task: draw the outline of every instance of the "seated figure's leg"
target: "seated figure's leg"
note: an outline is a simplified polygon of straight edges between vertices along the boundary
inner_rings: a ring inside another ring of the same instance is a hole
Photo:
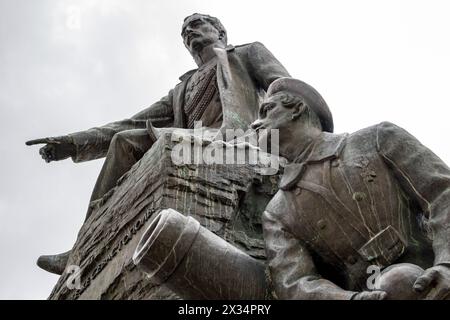
[[[105,161],[96,182],[90,201],[93,201],[99,199],[115,186],[119,178],[129,170],[134,164],[140,160],[147,150],[148,151],[151,147],[153,142],[146,129],[134,129],[120,132],[114,135],[108,150]]]
[[[101,198],[107,192],[115,186],[119,178],[129,170],[151,147],[154,141],[150,136],[146,129],[136,129],[132,130],[127,130],[116,134],[111,141],[104,163],[94,188],[90,202]],[[65,253],[54,255],[47,255],[39,257],[37,262],[38,266],[47,271],[57,274],[62,274],[66,267],[71,250]],[[91,209],[89,206],[86,216],[86,221],[91,213]]]

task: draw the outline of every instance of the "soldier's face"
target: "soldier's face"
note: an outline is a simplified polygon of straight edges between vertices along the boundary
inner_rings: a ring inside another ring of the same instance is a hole
[[[200,52],[203,48],[220,40],[220,35],[218,30],[201,16],[194,16],[185,21],[183,25],[181,34],[183,39],[184,44],[188,50],[192,53],[196,53]]]
[[[288,137],[293,130],[292,130],[296,124],[292,120],[295,112],[295,108],[288,108],[283,105],[281,94],[275,94],[264,101],[261,105],[259,111],[259,119],[252,123],[251,127],[258,132],[258,139],[260,142],[264,139],[270,140],[270,130],[276,129],[279,133],[280,141],[281,144],[283,137]]]

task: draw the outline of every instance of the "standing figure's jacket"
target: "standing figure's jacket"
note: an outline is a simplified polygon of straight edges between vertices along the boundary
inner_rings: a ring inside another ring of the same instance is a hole
[[[407,262],[419,265],[425,269],[438,264],[450,263],[450,170],[445,163],[406,131],[393,124],[385,122],[349,135],[339,135],[324,133],[318,138],[311,152],[303,159],[286,167],[278,192],[268,205],[263,215],[263,227],[269,266],[276,295],[281,299],[350,299],[358,291],[367,290],[366,281],[370,275],[367,269],[371,264],[385,267],[394,263]]]
[[[260,100],[264,92],[273,81],[281,77],[289,77],[290,75],[277,59],[259,42],[234,47],[230,45],[223,49],[214,49],[218,58],[216,76],[223,113],[221,132],[227,128],[247,130],[249,124],[257,118]],[[184,102],[186,86],[190,78],[197,70],[191,70],[180,77],[181,82],[164,97],[159,101],[130,118],[69,135],[76,147],[76,155],[72,158],[75,163],[100,158],[105,156],[112,138],[117,133],[125,130],[150,128],[151,126],[160,127],[166,127],[187,128],[186,115],[184,111]]]

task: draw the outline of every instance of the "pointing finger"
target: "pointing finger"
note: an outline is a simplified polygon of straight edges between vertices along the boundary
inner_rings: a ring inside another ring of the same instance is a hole
[[[47,143],[51,140],[48,138],[42,138],[38,139],[30,140],[24,143],[29,146],[37,144],[40,144]]]

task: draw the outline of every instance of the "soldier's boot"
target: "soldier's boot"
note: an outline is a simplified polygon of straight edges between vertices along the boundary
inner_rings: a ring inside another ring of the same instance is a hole
[[[43,255],[39,257],[37,261],[37,265],[42,269],[49,272],[60,275],[63,273],[66,267],[71,250],[68,251],[60,254],[52,255]]]

